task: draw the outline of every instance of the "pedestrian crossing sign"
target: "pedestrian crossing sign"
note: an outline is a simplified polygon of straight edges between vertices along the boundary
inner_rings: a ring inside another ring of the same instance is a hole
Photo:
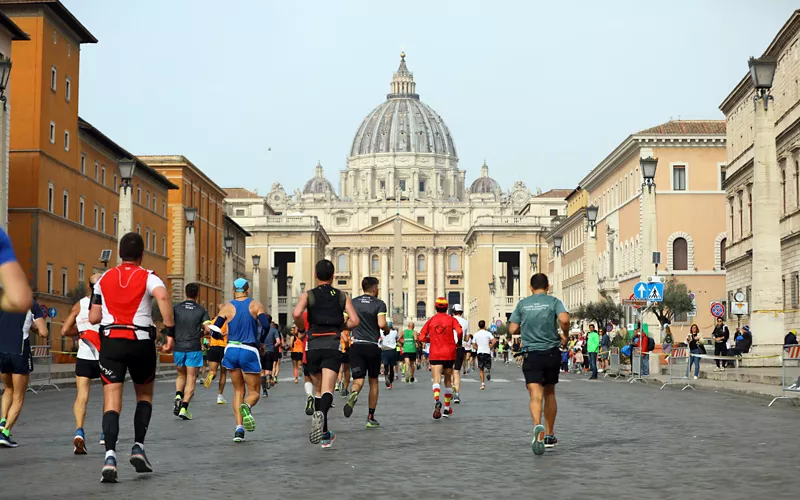
[[[663,298],[661,294],[658,289],[659,288],[653,287],[649,290],[648,299],[650,301],[661,301]]]

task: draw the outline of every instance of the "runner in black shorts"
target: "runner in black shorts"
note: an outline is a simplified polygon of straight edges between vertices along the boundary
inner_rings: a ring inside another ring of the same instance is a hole
[[[318,283],[317,287],[301,294],[293,313],[293,318],[298,330],[298,335],[308,337],[306,360],[315,390],[315,411],[312,416],[312,421],[309,439],[312,444],[322,443],[322,448],[330,448],[335,438],[335,433],[328,430],[327,414],[333,402],[333,392],[341,363],[340,336],[343,329],[351,330],[359,325],[359,320],[350,298],[343,292],[331,286],[335,270],[332,262],[323,258],[315,265],[315,275]],[[307,310],[308,326],[302,314]]]
[[[342,397],[348,397],[351,378],[351,368],[349,352],[351,347],[350,334],[347,330],[343,330],[341,337],[342,361],[339,372],[336,390],[338,390]]]
[[[352,370],[353,384],[352,391],[343,409],[344,416],[350,418],[364,384],[365,377],[369,378],[369,385],[368,414],[366,424],[367,429],[381,426],[374,417],[379,393],[379,380],[381,361],[381,350],[378,343],[381,331],[388,333],[389,327],[386,317],[387,313],[387,306],[383,301],[377,298],[379,281],[373,277],[367,277],[362,280],[363,295],[353,299],[353,306],[358,315],[359,321],[358,327],[351,332],[352,344],[350,351],[350,358]]]
[[[422,342],[430,342],[430,360],[433,386],[434,406],[433,418],[438,419],[443,416],[449,418],[453,413],[450,403],[453,395],[453,367],[456,356],[456,347],[463,339],[463,332],[460,322],[447,314],[448,304],[447,299],[439,296],[434,303],[436,314],[426,322],[420,332],[419,337]],[[443,412],[440,400],[440,381],[444,374],[445,394],[445,406]]]

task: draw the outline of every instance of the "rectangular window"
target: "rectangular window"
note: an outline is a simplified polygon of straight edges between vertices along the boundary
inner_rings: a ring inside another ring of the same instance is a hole
[[[424,225],[425,223],[425,217],[423,216],[417,216],[417,223]]]
[[[167,250],[166,237],[164,236],[162,236],[162,255],[166,255],[167,254]]]
[[[118,236],[118,217],[117,213],[113,213],[112,219],[113,225],[113,236],[116,237]]]
[[[417,280],[417,284],[420,285],[425,285],[425,280],[423,279],[419,280]]]
[[[114,174],[113,175],[113,190],[116,192],[118,192],[118,178],[116,173]]]
[[[94,204],[93,213],[93,229],[98,230],[99,220],[99,207],[97,203]]]
[[[549,212],[550,216],[557,216],[558,214],[558,210],[556,209],[550,209]]]
[[[141,204],[141,190],[139,186],[137,184],[137,203]]]
[[[52,213],[54,210],[54,186],[52,182],[48,184],[48,203],[47,207],[48,211]]]
[[[68,206],[69,198],[68,191],[64,189],[63,193],[62,204],[62,213],[63,217],[68,219]]]
[[[152,235],[152,240],[151,251],[156,252],[157,250],[157,237],[156,232],[157,231],[153,230]]]
[[[68,271],[66,268],[62,268],[61,273],[61,295],[66,297],[68,290],[67,291],[68,286],[67,281]]]
[[[235,211],[235,215],[238,216],[245,216],[245,209],[236,209]]]
[[[347,280],[337,280],[337,285],[347,285]]]
[[[166,201],[162,201],[162,216],[166,217]]]
[[[84,281],[85,276],[84,265],[79,263],[78,266],[78,277],[77,279],[78,283],[83,283]]]
[[[96,160],[94,163],[94,180],[97,181],[99,180],[99,164]]]
[[[52,264],[48,264],[47,266],[46,277],[46,292],[51,295],[53,288],[53,268]]]
[[[418,186],[420,194],[425,192],[425,182],[424,180],[420,180],[419,182],[419,186]]]
[[[136,227],[136,232],[137,234],[141,234],[141,229],[140,224],[137,224]]]
[[[377,216],[372,216],[371,219],[371,225],[374,225],[378,223],[379,219]]]
[[[145,205],[148,209],[150,206],[150,195],[149,191],[146,191],[146,203]]]
[[[686,166],[673,166],[673,191],[684,191],[687,189],[686,180]]]
[[[51,79],[50,86],[51,90],[55,92],[57,88],[57,71],[56,66],[51,66]]]
[[[401,191],[405,192],[406,190],[406,180],[400,180],[399,183]]]
[[[49,139],[51,144],[55,144],[56,128],[55,122],[51,121],[50,123],[49,134]]]
[[[459,280],[457,279],[451,279],[450,281],[449,279],[449,284],[452,285],[457,285],[459,284]]]
[[[791,308],[798,308],[800,305],[800,273],[794,272],[791,278]]]
[[[688,321],[688,313],[683,313],[681,314],[676,314],[674,317],[673,321],[679,323]]]
[[[448,216],[447,221],[448,225],[455,225],[459,224],[460,220],[461,219],[457,216]]]
[[[106,215],[105,208],[101,208],[100,217],[100,229],[104,234],[106,231],[106,225],[105,223],[106,219]]]
[[[156,196],[157,195],[153,194],[153,201],[151,209],[155,212],[157,208],[157,203]]]
[[[65,97],[66,101],[70,102],[71,100],[71,81],[70,77],[67,77],[65,83]]]
[[[724,190],[725,181],[727,176],[727,166],[725,165],[720,165],[720,190]]]
[[[106,171],[105,166],[101,166],[101,181],[100,181],[103,186],[105,186],[106,182]]]
[[[146,250],[150,250],[150,229],[148,228],[146,228],[145,238],[145,242],[144,240]]]
[[[81,156],[81,162],[80,164],[81,172],[84,176],[86,172],[86,155],[82,153]]]
[[[85,203],[84,198],[82,195],[79,199],[79,223],[83,225],[85,221],[84,215],[85,207]]]
[[[64,130],[64,147],[65,151],[69,151],[70,145],[70,135],[69,131]]]

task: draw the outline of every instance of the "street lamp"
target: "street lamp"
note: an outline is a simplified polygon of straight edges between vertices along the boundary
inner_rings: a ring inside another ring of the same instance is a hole
[[[118,167],[122,183],[123,190],[129,188],[132,184],[132,180],[134,173],[136,165],[136,159],[122,159],[118,161]]]
[[[555,250],[557,256],[560,252],[561,254],[561,249],[563,238],[563,236],[554,236],[553,238],[553,242]]]
[[[252,255],[253,270],[252,291],[253,299],[260,302],[260,280],[259,267],[261,256],[259,255]]]
[[[189,228],[192,228],[196,220],[198,212],[197,208],[185,207],[184,212],[186,221]]]
[[[275,266],[271,268],[271,272],[274,279],[277,279],[280,271],[280,268],[276,266]]]
[[[490,281],[489,284],[490,294],[493,295],[495,294],[496,290],[496,285],[494,281]]]
[[[99,259],[103,264],[105,269],[106,267],[107,269],[107,265],[110,260],[112,252],[112,250],[110,249],[105,249],[101,251],[101,255]]]
[[[773,99],[770,93],[772,87],[778,60],[766,57],[757,59],[752,56],[748,62],[751,80],[757,92],[753,100],[757,103],[758,99],[763,99],[765,111],[768,108],[768,102]]]
[[[225,248],[227,254],[231,253],[233,247],[234,237],[230,236],[225,236],[224,239],[224,250]]]
[[[291,287],[291,286],[293,282],[293,276],[287,276],[286,278],[287,286]]]
[[[500,279],[501,288],[504,289],[505,289],[506,281],[506,276],[501,276]]]
[[[536,253],[530,253],[529,256],[531,267],[534,272],[537,268],[538,258],[538,254]]]
[[[3,101],[4,111],[6,108],[6,100],[5,91],[7,87],[10,76],[10,73],[12,65],[10,58],[4,58],[0,60],[0,101]]]
[[[591,229],[595,228],[599,207],[596,205],[589,205],[586,210],[588,228]]]
[[[301,282],[299,285],[301,293],[303,293],[305,290],[306,284],[305,282]]]
[[[253,267],[254,269],[258,269],[259,268],[260,260],[261,259],[260,255],[253,255],[252,258]]]
[[[657,167],[658,159],[650,157],[640,159],[640,164],[644,180],[642,186],[644,189],[645,185],[648,189],[650,193],[655,185],[654,181]]]
[[[520,268],[517,266],[513,266],[512,269],[512,275],[514,280],[517,285],[517,291],[519,295],[519,285],[518,285],[520,274]]]

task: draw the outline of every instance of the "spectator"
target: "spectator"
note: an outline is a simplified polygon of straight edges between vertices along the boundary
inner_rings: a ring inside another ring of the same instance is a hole
[[[639,347],[641,354],[641,363],[640,376],[649,376],[649,362],[648,347],[649,338],[643,329],[639,328],[634,334],[633,342],[634,346]]]
[[[591,372],[591,376],[588,380],[596,380],[598,376],[597,360],[600,343],[600,336],[595,327],[595,325],[591,325],[587,340],[587,349]]]
[[[729,329],[721,317],[718,317],[716,321],[716,326],[712,334],[714,341],[714,356],[728,356],[727,342],[730,337]],[[716,364],[714,371],[724,371],[725,367],[724,368],[725,361],[717,359],[715,362]]]
[[[784,339],[784,345],[794,345],[798,344],[797,333],[796,329],[791,329],[787,334]]]
[[[688,345],[690,353],[695,355],[704,354],[704,348],[699,337],[699,328],[696,324],[692,324],[689,335],[687,333],[686,341]],[[687,376],[691,371],[692,365],[695,364],[694,377],[695,381],[699,374],[701,358],[690,355],[687,370]]]
[[[745,353],[749,352],[752,345],[752,335],[749,326],[744,326],[742,332],[738,334],[735,338],[735,347],[730,350],[729,353],[732,356],[740,356]]]
[[[600,352],[599,356],[600,362],[600,368],[599,372],[605,372],[609,367],[609,355],[610,351],[611,343],[610,337],[606,329],[602,334],[600,340]]]
[[[665,354],[665,357],[667,360],[671,351],[674,340],[671,330],[670,324],[667,323],[664,325],[665,329],[665,333],[663,342],[662,346],[662,350]]]

